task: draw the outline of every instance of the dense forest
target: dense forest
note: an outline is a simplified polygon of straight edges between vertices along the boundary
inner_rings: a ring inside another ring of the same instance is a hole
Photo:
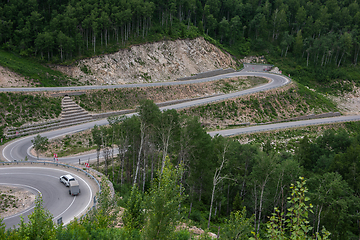
[[[132,210],[132,219],[139,219],[144,200],[165,170],[168,160],[177,170],[177,187],[171,187],[170,193],[162,195],[170,203],[175,196],[183,197],[179,203],[175,205],[183,219],[189,219],[197,225],[216,233],[220,226],[220,235],[225,239],[224,233],[233,214],[243,212],[243,219],[252,222],[243,229],[245,236],[251,237],[253,232],[264,238],[270,237],[269,218],[278,211],[284,213],[284,219],[297,204],[289,201],[295,189],[291,185],[299,181],[300,176],[305,177],[308,190],[304,195],[310,199],[306,206],[312,206],[305,218],[309,221],[307,235],[310,237],[322,231],[323,227],[331,233],[331,239],[357,239],[359,235],[360,184],[358,184],[360,167],[359,160],[360,152],[360,128],[358,123],[348,123],[346,129],[336,130],[328,130],[321,136],[312,141],[305,137],[296,142],[296,152],[275,149],[270,139],[263,144],[242,144],[234,139],[227,139],[219,136],[212,138],[204,130],[197,118],[179,115],[174,109],[162,112],[151,100],[144,100],[139,108],[139,115],[128,118],[111,118],[109,127],[95,127],[92,131],[91,143],[97,146],[98,153],[105,157],[105,161],[99,165],[103,172],[114,184],[116,191],[123,199],[119,204],[130,209],[138,206],[138,210]],[[115,157],[112,153],[114,148],[118,148],[121,153]],[[146,224],[144,220],[143,224],[137,223],[140,231]],[[285,237],[291,231],[284,231]],[[136,205],[125,205],[130,202]],[[135,194],[133,186],[137,186]],[[245,208],[246,212],[241,211]]]
[[[299,138],[296,144],[295,152],[276,149],[270,139],[262,144],[242,144],[235,139],[218,136],[212,138],[205,131],[196,117],[181,116],[174,110],[161,111],[151,100],[144,100],[139,107],[139,114],[128,118],[109,118],[110,125],[92,128],[91,144],[96,145],[98,154],[105,157],[104,161],[94,163],[94,168],[99,168],[113,183],[117,194],[113,199],[106,184],[102,184],[102,194],[98,196],[99,204],[96,211],[90,213],[85,217],[69,224],[66,228],[54,225],[48,212],[42,208],[40,198],[29,223],[20,224],[18,230],[7,231],[0,227],[0,236],[4,239],[35,239],[39,232],[48,239],[190,239],[190,233],[185,229],[176,231],[176,227],[185,223],[189,226],[195,225],[219,235],[220,239],[316,239],[339,239],[358,239],[359,233],[360,187],[359,183],[360,123],[347,123],[345,128],[327,130],[316,139],[310,141],[307,137]],[[119,207],[125,208],[121,221],[118,217]],[[112,154],[115,148],[119,149],[120,154]],[[121,222],[122,228],[111,228]],[[204,235],[199,239],[210,239]]]
[[[358,34],[360,23],[360,8],[356,0],[346,0],[342,1],[332,0],[317,0],[313,1],[297,0],[254,1],[248,0],[174,0],[168,1],[156,0],[152,1],[144,0],[103,0],[99,1],[83,0],[79,1],[69,0],[58,1],[13,0],[0,2],[0,43],[5,49],[19,53],[24,56],[35,56],[50,61],[58,62],[79,57],[83,57],[115,50],[130,43],[159,40],[165,37],[176,38],[195,37],[199,35],[207,35],[217,40],[222,44],[229,47],[239,54],[247,55],[250,50],[259,51],[271,49],[281,55],[286,57],[290,52],[298,58],[302,58],[306,61],[306,65],[314,65],[320,66],[333,65],[340,66],[348,61],[356,66],[360,48],[360,40]]]
[[[197,118],[179,115],[175,110],[162,112],[150,101],[144,101],[139,108],[139,115],[127,119],[113,118],[109,127],[95,127],[90,142],[97,146],[98,153],[105,156],[105,162],[96,164],[113,183],[117,192],[123,199],[110,203],[103,199],[103,211],[71,224],[66,228],[55,228],[38,201],[32,224],[22,224],[17,231],[7,232],[0,227],[0,237],[12,239],[35,238],[40,231],[50,239],[189,239],[188,232],[174,233],[176,220],[187,221],[216,233],[223,239],[249,238],[262,239],[301,239],[310,238],[323,231],[323,237],[327,234],[323,227],[331,233],[331,239],[358,239],[360,235],[360,187],[359,182],[360,160],[360,128],[358,124],[348,124],[348,128],[339,131],[329,130],[313,141],[305,137],[298,140],[295,153],[275,150],[270,140],[261,145],[251,144],[241,144],[236,140],[219,137],[212,138],[204,130]],[[336,70],[349,65],[356,66],[360,48],[360,40],[358,34],[360,23],[360,9],[357,1],[316,0],[312,1],[282,0],[271,1],[229,0],[172,0],[168,1],[120,0],[93,1],[89,0],[35,1],[9,0],[0,2],[0,41],[2,48],[25,57],[35,58],[47,62],[70,62],[76,59],[114,51],[132,44],[164,39],[191,38],[202,35],[207,39],[227,49],[235,55],[246,55],[251,52],[270,53],[271,57],[291,57],[302,64],[285,70],[299,80],[315,76],[320,83],[327,83],[334,79],[353,79],[346,73]],[[110,228],[116,219],[106,218],[116,212],[112,207],[119,205],[126,208],[123,229]],[[120,149],[120,154],[114,157],[111,150],[115,147]],[[169,224],[164,227],[158,219],[165,219]],[[41,224],[36,219],[45,219]]]

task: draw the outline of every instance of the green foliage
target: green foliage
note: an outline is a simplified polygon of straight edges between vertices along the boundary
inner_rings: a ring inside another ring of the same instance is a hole
[[[135,184],[132,188],[130,197],[127,201],[125,211],[122,218],[123,220],[124,225],[127,230],[127,231],[131,231],[134,229],[141,229],[144,225],[143,201],[142,196],[137,187]]]
[[[99,213],[94,216],[96,220],[94,221],[98,223],[98,228],[104,228],[114,226],[120,210],[117,204],[118,200],[116,195],[111,190],[108,183],[109,180],[105,177],[103,176],[101,180],[101,193],[99,193],[97,197],[98,205],[97,210],[98,208]]]
[[[84,64],[84,65],[80,67],[80,70],[86,74],[91,74],[91,70],[87,67],[88,66]]]
[[[29,59],[21,57],[13,53],[5,52],[7,51],[0,50],[0,66],[6,67],[15,72],[21,75],[27,79],[31,79],[35,85],[43,87],[47,87],[64,86],[71,84],[77,85],[79,83],[73,79],[71,79],[64,74],[58,71],[52,69],[39,63],[33,59]]]
[[[178,230],[180,231],[175,231],[173,234],[172,239],[177,240],[187,240],[191,239],[190,236],[191,236],[189,232],[190,231],[184,230]]]
[[[229,100],[221,102],[213,103],[202,106],[194,107],[182,111],[182,113],[200,116],[204,119],[221,122],[225,119],[234,120],[235,124],[234,125],[243,123],[242,118],[246,118],[248,121],[255,122],[266,122],[285,119],[292,117],[296,117],[315,113],[320,113],[332,111],[333,112],[337,111],[336,105],[332,101],[320,94],[312,91],[299,84],[298,86],[281,92],[269,93],[260,93],[255,96],[251,95],[246,98],[241,98]],[[225,85],[221,86],[221,81],[219,84],[223,90],[231,90],[230,86]]]
[[[144,229],[144,239],[173,239],[172,234],[176,228],[177,221],[181,219],[181,211],[179,207],[184,198],[183,188],[178,185],[178,180],[180,179],[180,175],[182,171],[180,165],[176,170],[167,157],[162,174],[158,173],[158,177],[152,184],[151,188],[146,196],[146,221]]]
[[[9,126],[19,127],[25,123],[35,121],[53,118],[57,118],[61,112],[61,98],[53,98],[38,94],[16,93],[6,93],[2,92],[0,95],[0,137],[3,135],[2,130],[4,127]]]
[[[308,66],[302,61],[297,58],[290,57],[284,58],[276,57],[272,57],[272,61],[275,65],[281,69],[284,75],[290,74],[291,78],[297,82],[305,86],[311,87],[324,94],[329,94],[338,95],[347,92],[351,92],[353,89],[353,83],[359,85],[360,74],[359,73],[359,66],[346,66],[338,68],[332,66],[328,66],[320,67],[312,65]]]
[[[270,220],[267,224],[267,230],[268,236],[272,239],[312,239],[310,232],[312,228],[309,221],[308,222],[309,215],[312,211],[313,205],[307,203],[310,199],[306,195],[309,189],[305,186],[306,182],[303,177],[299,177],[300,181],[297,181],[296,184],[292,184],[291,187],[292,190],[291,197],[288,197],[288,202],[290,206],[287,211],[286,215],[277,208],[274,209],[275,211],[270,218]],[[328,239],[330,234],[328,231],[324,230],[322,232],[323,237],[316,232],[316,239]]]
[[[49,142],[47,137],[41,137],[38,133],[37,137],[36,135],[32,141],[31,139],[31,143],[32,143],[35,150],[37,154],[37,158],[39,159],[39,152],[42,151],[46,151],[48,147]]]
[[[220,238],[223,239],[229,239],[233,240],[249,238],[251,233],[253,222],[253,217],[249,218],[246,218],[246,208],[244,207],[241,211],[237,211],[233,212],[230,214],[230,218],[225,220],[225,223],[220,232]]]
[[[56,239],[69,240],[74,239],[81,240],[85,240],[89,239],[90,235],[86,229],[84,225],[82,225],[76,218],[75,220],[69,223],[66,227],[66,228],[62,225],[58,226],[56,230]]]
[[[35,207],[33,213],[29,215],[29,222],[25,223],[22,217],[21,222],[19,228],[19,235],[21,239],[26,239],[33,240],[42,239],[47,240],[56,239],[56,233],[54,223],[52,219],[52,216],[49,211],[43,208],[43,201],[41,197],[37,197],[35,204]]]
[[[140,103],[140,105],[137,110],[140,118],[143,123],[147,125],[151,125],[155,124],[159,121],[159,117],[161,112],[159,108],[153,101],[149,100],[145,99],[147,100],[142,100]]]
[[[6,233],[5,227],[6,227],[3,221],[3,218],[0,218],[0,239],[5,239]]]

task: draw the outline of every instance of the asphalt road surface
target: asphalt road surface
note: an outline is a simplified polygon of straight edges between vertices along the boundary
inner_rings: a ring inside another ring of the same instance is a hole
[[[35,191],[34,188],[38,189],[43,196],[44,202],[44,206],[52,212],[55,218],[60,215],[65,216],[65,221],[69,221],[80,214],[76,209],[81,208],[87,205],[89,197],[93,194],[90,189],[88,195],[82,191],[80,196],[75,198],[71,197],[67,194],[67,188],[60,184],[58,178],[62,173],[54,170],[50,170],[42,168],[35,170],[31,168],[15,168],[11,169],[0,167],[0,183],[13,184],[19,184],[25,187],[29,186],[30,190]],[[242,71],[204,79],[184,81],[151,83],[145,84],[135,84],[117,85],[95,86],[66,87],[56,88],[0,88],[0,91],[12,92],[27,91],[57,91],[80,90],[97,89],[120,88],[174,85],[197,83],[239,76],[255,76],[269,78],[269,83],[246,90],[214,97],[176,104],[160,108],[161,110],[172,109],[180,109],[238,97],[245,95],[280,87],[289,83],[291,80],[284,76],[263,72],[264,65],[257,65],[245,64]],[[209,132],[212,137],[218,134],[225,136],[230,136],[247,133],[272,130],[286,128],[306,126],[314,124],[322,124],[347,121],[360,121],[360,116],[341,116],[341,117],[317,119],[310,120],[289,122],[265,125],[260,125],[235,129]],[[1,153],[1,159],[7,161],[24,160],[26,156],[29,160],[36,160],[36,157],[31,154],[30,150],[32,146],[31,141],[35,135],[33,135],[14,140],[6,145]],[[95,125],[104,125],[108,124],[106,119],[100,120],[61,129],[40,134],[49,138],[49,139],[82,131],[91,128]],[[79,159],[83,162],[90,160],[96,159],[96,153],[80,156],[59,158],[59,161],[67,163],[78,163]],[[6,224],[11,226],[20,220],[16,217],[5,219]],[[46,175],[46,183],[42,183],[38,178],[44,175]],[[83,181],[80,185],[87,184]],[[28,214],[31,210],[23,214]],[[126,116],[131,116],[131,113]]]
[[[235,73],[227,74],[206,79],[183,81],[180,83],[187,82],[187,83],[191,82],[212,81],[218,79],[240,76],[256,76],[268,78],[269,82],[265,84],[249,89],[233,93],[202,99],[172,105],[159,108],[162,110],[171,109],[178,109],[210,103],[238,97],[245,95],[280,87],[289,83],[290,79],[280,75],[258,72],[259,73],[235,72]],[[26,157],[30,160],[36,160],[38,159],[29,152],[32,146],[31,141],[35,135],[25,137],[15,140],[7,144],[2,151],[2,158],[7,161],[22,160]],[[43,133],[41,133],[41,136],[45,136],[50,139],[92,128],[95,125],[104,125],[109,124],[105,118],[101,120],[95,121],[70,127],[52,131]],[[69,157],[59,158],[59,161],[67,163],[78,163],[79,159],[83,162],[96,159],[96,153],[73,157]],[[50,158],[46,159],[39,159],[41,160],[51,160]],[[176,84],[180,82],[170,82]],[[130,116],[134,114],[129,114],[126,116]]]
[[[55,222],[61,217],[64,224],[68,224],[74,217],[80,217],[88,208],[92,206],[92,202],[94,194],[91,184],[88,184],[88,178],[75,173],[71,173],[79,182],[81,193],[77,196],[73,196],[69,195],[67,187],[59,181],[59,176],[70,173],[66,169],[50,167],[27,167],[25,166],[17,167],[10,165],[8,166],[1,166],[0,171],[0,184],[9,186],[13,185],[14,186],[23,188],[32,192],[37,196],[41,195],[43,200],[43,206],[51,212]],[[4,218],[4,222],[7,228],[16,227],[20,222],[20,216],[24,217],[25,222],[29,221],[27,217],[33,211],[34,205],[29,208],[15,215]]]
[[[344,116],[328,118],[313,119],[309,120],[296,121],[277,123],[275,124],[259,125],[247,127],[232,129],[223,130],[208,132],[212,137],[216,135],[221,135],[226,137],[230,136],[260,132],[270,131],[279,129],[290,128],[301,127],[313,125],[317,125],[335,123],[339,122],[360,121],[360,115],[355,115],[353,116]]]

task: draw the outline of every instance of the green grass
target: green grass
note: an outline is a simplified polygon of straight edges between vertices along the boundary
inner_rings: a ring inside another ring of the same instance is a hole
[[[37,61],[36,59],[28,59],[12,53],[0,50],[0,66],[6,67],[15,72],[21,75],[27,79],[35,81],[33,85],[44,87],[64,86],[69,85],[78,85],[77,81],[68,77],[64,74],[58,71],[54,70],[49,67],[45,66]]]
[[[58,157],[63,157],[72,155],[85,152],[88,151],[96,149],[96,146],[89,147],[79,146],[72,146],[69,148],[67,148],[58,152]]]
[[[295,151],[299,141],[305,136],[306,136],[312,141],[323,134],[326,130],[331,129],[335,130],[337,132],[344,129],[351,135],[356,135],[360,133],[360,122],[346,122],[344,123],[338,123],[319,125],[302,127],[298,128],[281,129],[267,132],[259,133],[254,133],[246,135],[240,135],[233,137],[241,142],[246,142],[246,143],[263,145],[268,141],[272,142],[273,148],[277,151],[282,151],[293,152]]]
[[[273,121],[286,119],[314,113],[316,114],[333,111],[337,111],[336,105],[330,100],[325,97],[321,94],[312,91],[299,84],[298,86],[283,91],[279,91],[272,93],[260,93],[236,99],[227,100],[222,102],[214,103],[183,110],[182,113],[187,114],[194,115],[202,117],[205,122],[222,122],[225,120],[232,120],[235,122],[232,125],[243,123],[245,118],[247,122],[253,122],[257,123]]]
[[[337,66],[331,65],[323,67],[319,66],[314,66],[312,62],[309,62],[308,68],[306,65],[306,60],[299,58],[295,58],[290,55],[286,58],[273,55],[267,55],[267,60],[279,68],[286,77],[290,73],[291,78],[297,82],[303,85],[308,86],[316,90],[325,94],[339,95],[345,92],[351,92],[353,89],[353,82],[358,86],[360,86],[360,66],[354,66],[349,64],[338,68]]]
[[[4,138],[3,133],[4,128],[8,126],[18,127],[28,122],[35,122],[43,120],[55,118],[59,116],[61,112],[61,98],[58,97],[56,98],[47,97],[41,94],[13,93],[0,93],[0,138]]]

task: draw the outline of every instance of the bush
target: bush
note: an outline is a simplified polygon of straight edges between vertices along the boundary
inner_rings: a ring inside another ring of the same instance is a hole
[[[193,210],[190,215],[189,218],[194,221],[196,222],[200,222],[202,221],[202,217],[201,213],[197,210]]]
[[[172,239],[177,240],[189,240],[190,238],[190,233],[186,230],[182,230],[174,232],[173,237]]]

